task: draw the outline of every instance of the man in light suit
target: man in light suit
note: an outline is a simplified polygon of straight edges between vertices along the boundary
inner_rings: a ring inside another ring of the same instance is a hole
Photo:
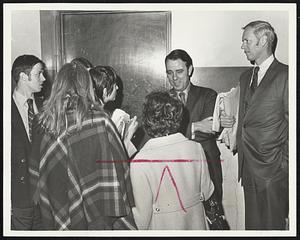
[[[214,109],[215,101],[217,94],[214,90],[207,88],[196,86],[190,82],[190,78],[194,70],[192,60],[188,53],[181,49],[175,49],[166,56],[165,61],[166,71],[168,79],[172,87],[170,91],[172,95],[182,101],[185,106],[182,124],[180,131],[188,138],[201,143],[206,155],[210,176],[214,184],[215,188],[214,194],[219,202],[220,204],[222,201],[222,172],[220,158],[220,152],[216,144],[216,136],[212,129],[212,117]]]
[[[32,133],[33,128],[32,123],[34,115],[38,112],[38,108],[42,105],[40,99],[35,99],[34,94],[40,92],[45,79],[43,75],[44,71],[44,63],[38,58],[32,55],[23,55],[16,58],[12,67],[12,78],[15,82],[16,87],[14,88],[11,101],[11,185],[11,230],[32,230],[38,228],[39,222],[39,211],[37,207],[33,205],[30,189],[28,170],[28,161],[31,153]]]
[[[237,142],[239,165],[239,179],[241,179],[245,197],[245,228],[248,230],[277,230],[285,229],[286,219],[288,216],[288,66],[281,63],[274,57],[274,53],[277,41],[277,37],[272,26],[268,22],[260,21],[255,21],[246,25],[243,29],[242,44],[241,48],[244,50],[248,60],[256,65],[242,74],[240,78],[240,98],[238,124],[237,138]],[[229,116],[224,116],[220,118],[222,127],[231,127],[234,121],[233,117]]]

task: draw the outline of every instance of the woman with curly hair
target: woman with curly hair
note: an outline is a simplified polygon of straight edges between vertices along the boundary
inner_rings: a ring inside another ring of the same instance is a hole
[[[30,167],[31,181],[34,191],[34,200],[40,204],[44,229],[51,230],[90,230],[136,229],[132,214],[133,198],[126,153],[115,127],[109,116],[100,108],[94,109],[97,104],[91,79],[88,70],[78,60],[64,65],[59,71],[53,84],[51,94],[44,106],[38,120],[44,133],[36,155],[31,158]],[[122,162],[117,164],[115,159]]]
[[[214,187],[209,175],[206,159],[201,144],[187,139],[178,130],[182,119],[183,107],[182,103],[178,100],[170,96],[168,92],[158,91],[149,94],[146,98],[143,109],[143,125],[146,131],[151,138],[143,147],[135,157],[130,165],[130,173],[133,189],[135,204],[133,211],[134,216],[138,229],[184,230],[197,229],[207,229],[204,208],[202,202],[208,199],[213,192]]]

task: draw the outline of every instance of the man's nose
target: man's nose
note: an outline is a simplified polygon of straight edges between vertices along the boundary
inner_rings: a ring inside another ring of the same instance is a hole
[[[40,78],[41,81],[44,82],[46,80],[43,74],[42,74]]]
[[[174,73],[173,78],[175,81],[178,77],[177,76],[177,73]]]
[[[245,48],[245,44],[243,43],[242,42],[241,49],[244,49]]]

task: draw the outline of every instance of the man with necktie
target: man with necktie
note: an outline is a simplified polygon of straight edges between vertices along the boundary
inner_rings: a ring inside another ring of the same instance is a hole
[[[237,137],[237,144],[239,164],[239,181],[241,178],[245,197],[245,226],[246,230],[282,230],[286,228],[286,223],[288,216],[288,114],[288,66],[279,62],[274,56],[277,41],[277,37],[272,26],[268,22],[262,21],[255,21],[249,23],[243,28],[242,47],[249,61],[255,66],[243,73],[240,78],[240,95]],[[233,123],[233,117],[229,116],[221,116],[221,125],[224,127],[231,127]]]
[[[168,54],[165,59],[165,64],[167,76],[172,87],[170,94],[182,101],[185,106],[182,124],[180,130],[186,137],[200,143],[204,149],[208,165],[210,176],[214,184],[215,188],[214,194],[221,205],[222,199],[222,171],[220,159],[220,152],[216,143],[216,136],[212,129],[212,117],[214,109],[215,101],[217,94],[214,90],[194,85],[190,82],[190,78],[194,70],[192,60],[188,53],[181,49],[176,49]]]
[[[13,91],[11,103],[11,230],[32,230],[38,227],[39,212],[37,207],[33,204],[30,192],[30,186],[28,176],[28,159],[31,152],[33,121],[34,115],[38,113],[38,108],[41,104],[35,100],[34,93],[40,92],[45,79],[43,75],[44,71],[44,64],[38,57],[31,55],[23,55],[16,58],[12,67],[12,80],[15,81],[15,87]]]

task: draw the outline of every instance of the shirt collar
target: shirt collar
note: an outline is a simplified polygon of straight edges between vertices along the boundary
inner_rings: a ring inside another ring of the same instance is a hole
[[[29,99],[22,94],[16,89],[14,89],[13,96],[16,101],[21,105],[23,106],[27,106],[27,100]],[[33,100],[34,103],[34,99],[32,95],[30,98]]]
[[[174,90],[176,93],[179,98],[179,93],[184,92],[185,94],[185,96],[186,100],[191,86],[191,82],[189,82],[188,86],[182,91],[176,91],[174,88]]]
[[[274,55],[273,54],[271,55],[263,62],[259,65],[258,64],[259,68],[259,71],[262,72],[266,72],[268,68],[269,68],[272,63],[274,59]]]
[[[152,138],[146,142],[143,148],[143,150],[149,150],[153,148],[162,147],[167,145],[171,145],[180,142],[186,141],[189,140],[180,133],[176,133],[167,136]]]

